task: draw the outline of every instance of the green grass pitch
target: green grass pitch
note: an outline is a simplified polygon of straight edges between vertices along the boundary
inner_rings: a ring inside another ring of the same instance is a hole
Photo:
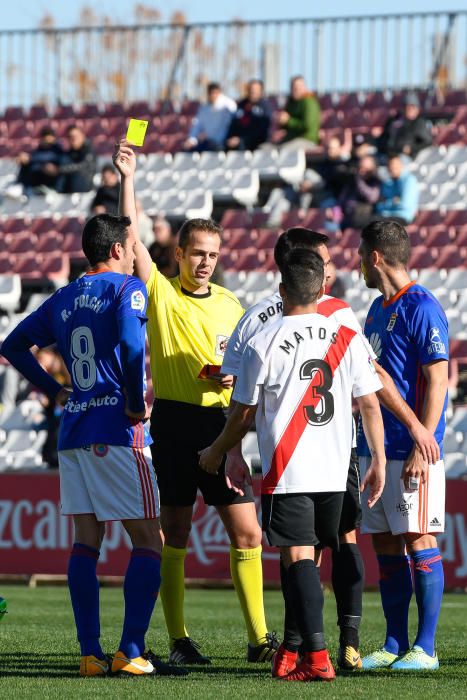
[[[282,683],[270,679],[268,664],[249,664],[245,662],[246,642],[240,610],[233,590],[188,590],[187,595],[187,618],[190,634],[203,645],[201,650],[212,657],[213,665],[207,668],[195,668],[189,677],[179,679],[157,678],[116,678],[80,679],[78,675],[79,655],[67,588],[43,587],[32,589],[20,586],[2,586],[0,592],[8,601],[8,612],[0,626],[0,698],[125,698],[187,698],[194,700],[233,698],[252,699],[315,696],[322,698],[362,698],[369,700],[384,698],[416,698],[426,700],[448,696],[455,699],[467,696],[466,636],[467,596],[451,594],[445,596],[438,634],[438,652],[442,668],[434,673],[405,674],[384,671],[373,674],[361,672],[339,677],[332,683]],[[101,618],[103,647],[109,654],[117,649],[122,618],[122,593],[120,589],[102,588],[101,593]],[[364,620],[361,631],[361,649],[364,654],[382,642],[383,620],[378,593],[367,593],[364,602]],[[150,646],[165,657],[168,651],[159,601],[147,639]],[[328,591],[325,595],[325,625],[331,656],[335,659],[337,639],[334,599]],[[266,591],[265,596],[269,628],[281,631],[282,601],[279,591]],[[413,638],[415,619],[415,606],[413,601],[411,612],[411,633]]]

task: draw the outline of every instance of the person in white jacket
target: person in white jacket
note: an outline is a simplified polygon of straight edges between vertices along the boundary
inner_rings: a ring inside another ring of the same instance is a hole
[[[212,82],[207,85],[207,102],[200,106],[191,127],[189,136],[185,143],[185,149],[191,151],[215,151],[222,150],[233,117],[237,108],[236,102],[232,99],[222,93],[221,86],[217,83]]]

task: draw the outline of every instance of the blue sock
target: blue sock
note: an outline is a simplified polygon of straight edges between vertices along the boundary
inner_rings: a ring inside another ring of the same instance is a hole
[[[408,633],[408,613],[413,590],[410,563],[410,558],[404,555],[399,556],[387,555],[377,555],[380,573],[380,589],[383,609],[386,620],[387,631],[384,647],[388,652],[398,655],[409,648]]]
[[[432,548],[411,553],[414,566],[414,576],[416,600],[417,601],[419,622],[417,636],[414,644],[421,647],[429,656],[434,656],[435,634],[440,611],[444,587],[444,576],[442,559],[438,548]]]
[[[145,647],[145,635],[148,628],[161,583],[160,568],[161,558],[155,551],[143,548],[135,548],[132,552],[124,582],[125,614],[122,636],[119,648],[128,658],[135,658],[141,656]]]
[[[96,573],[96,569],[99,556],[99,551],[89,546],[78,543],[74,543],[70,556],[68,567],[68,583],[77,631],[78,640],[80,644],[82,656],[93,655],[101,659],[105,657],[99,642],[100,632],[99,609],[99,584]]]

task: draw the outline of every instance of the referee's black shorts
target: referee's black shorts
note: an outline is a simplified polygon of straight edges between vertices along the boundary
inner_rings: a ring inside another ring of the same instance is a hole
[[[244,497],[228,488],[225,482],[225,458],[217,475],[211,475],[200,468],[198,452],[211,444],[223,429],[226,420],[222,408],[209,408],[181,402],[160,399],[156,399],[152,410],[150,431],[154,442],[151,446],[152,457],[157,477],[161,505],[182,507],[194,505],[198,488],[200,490],[207,505],[216,506],[254,502],[252,487],[247,484]]]
[[[358,458],[356,454],[356,450],[352,448],[347,481],[346,490],[343,503],[341,518],[339,526],[339,536],[343,535],[360,527],[362,518],[360,484],[360,476]]]
[[[328,492],[324,493],[262,494],[262,528],[271,546],[281,547],[302,546],[315,546],[336,548],[338,544],[338,533],[344,492]]]

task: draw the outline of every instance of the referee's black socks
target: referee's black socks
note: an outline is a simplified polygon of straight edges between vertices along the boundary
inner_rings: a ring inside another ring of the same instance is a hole
[[[364,566],[358,545],[345,543],[339,545],[339,551],[332,550],[332,583],[336,600],[338,621],[340,629],[340,646],[351,646],[358,650],[359,646],[358,631],[362,615],[362,601],[364,582]]]
[[[324,598],[319,575],[319,570],[311,559],[304,559],[290,565],[287,572],[289,599],[292,603],[296,621],[303,641],[302,650],[309,652],[318,651],[325,648],[323,621],[323,610]]]

